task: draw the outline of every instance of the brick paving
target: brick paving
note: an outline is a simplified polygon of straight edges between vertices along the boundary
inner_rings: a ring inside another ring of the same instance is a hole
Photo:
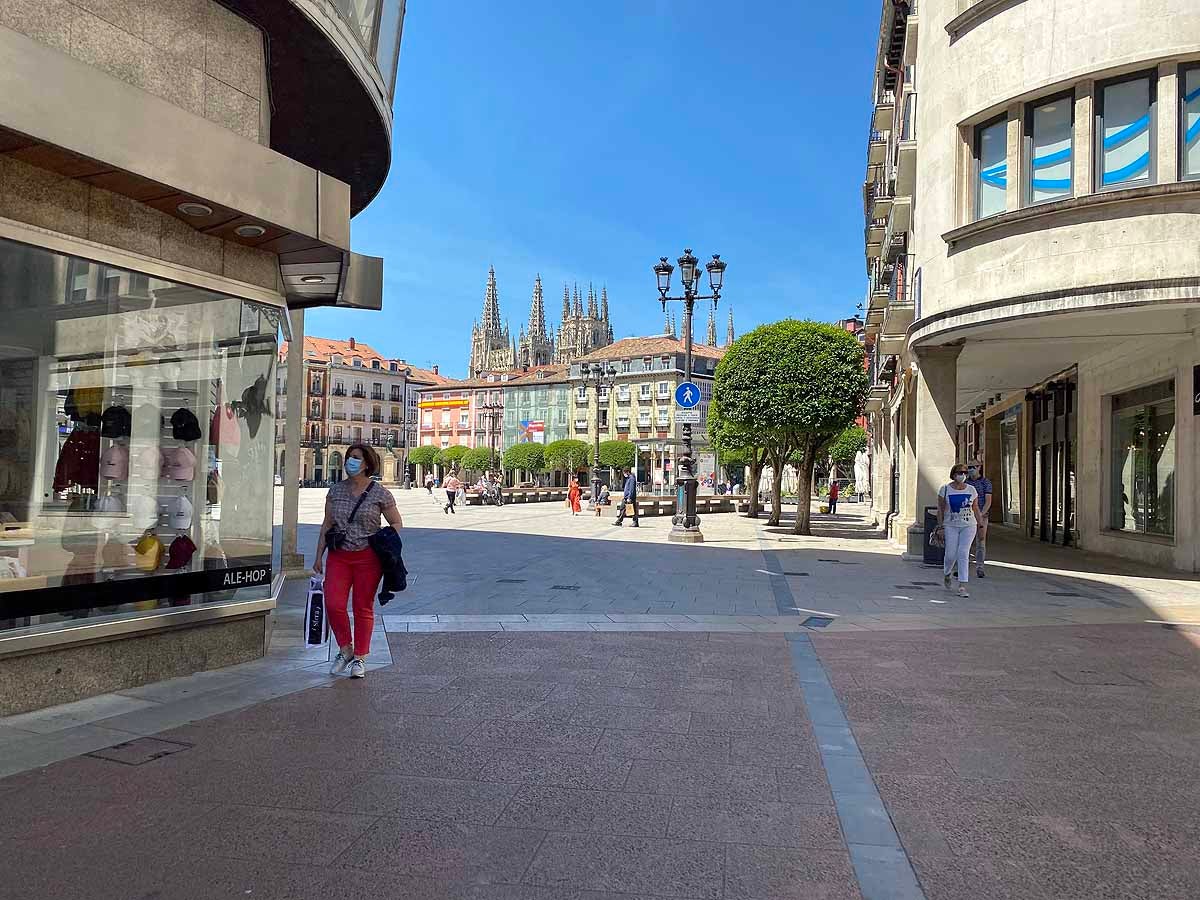
[[[879,790],[929,900],[1024,898],[1031,900],[1101,900],[1105,898],[1192,898],[1200,896],[1200,816],[1200,633],[1149,626],[1104,626],[922,631],[855,637],[822,636],[812,639],[837,692]]]
[[[0,781],[0,802],[22,814],[3,818],[0,849],[7,861],[0,897],[113,898],[323,897],[328,895],[497,900],[631,900],[654,897],[767,899],[860,897],[832,800],[783,637],[712,634],[459,633],[391,636],[394,663],[359,682],[341,680],[157,735],[187,748],[135,767],[86,755]]]

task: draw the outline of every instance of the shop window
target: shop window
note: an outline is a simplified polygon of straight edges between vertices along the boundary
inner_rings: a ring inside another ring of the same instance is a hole
[[[1155,181],[1153,128],[1154,115],[1155,83],[1151,76],[1144,74],[1105,83],[1097,88],[1098,107],[1096,136],[1099,171],[1098,183],[1101,190],[1151,184]]]
[[[1181,163],[1180,168],[1181,178],[1192,179],[1200,178],[1200,64],[1183,68],[1180,74],[1181,96]]]
[[[98,618],[113,620],[194,605],[267,598],[270,594],[273,443],[277,431],[275,385],[280,313],[273,307],[0,239],[0,320],[21,326],[8,329],[0,371],[0,506],[5,540],[0,548],[0,632],[63,627]],[[145,284],[145,295],[121,291],[102,297],[104,286],[114,284]],[[101,290],[79,295],[69,272]],[[239,334],[239,324],[257,322],[251,334]]]
[[[975,129],[973,166],[974,174],[974,219],[981,219],[1004,212],[1006,208],[1007,174],[1007,120],[1004,115],[989,122],[982,124]]]
[[[1074,106],[1073,94],[1068,93],[1049,98],[1029,107],[1026,119],[1026,157],[1025,203],[1034,204],[1071,197],[1072,190]]]
[[[1164,382],[1113,397],[1110,439],[1111,455],[1111,528],[1118,531],[1170,537],[1174,536],[1176,442],[1174,382]]]

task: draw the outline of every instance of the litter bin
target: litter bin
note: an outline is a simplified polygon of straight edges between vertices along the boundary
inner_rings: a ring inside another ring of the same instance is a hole
[[[924,564],[929,565],[944,566],[944,547],[935,547],[930,545],[930,539],[937,526],[937,507],[926,507],[924,511],[923,558]]]

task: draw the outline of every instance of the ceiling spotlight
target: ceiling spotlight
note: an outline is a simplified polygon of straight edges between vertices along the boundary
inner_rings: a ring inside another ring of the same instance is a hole
[[[263,226],[251,224],[245,224],[235,228],[235,234],[244,238],[256,238],[264,235],[266,230]]]
[[[320,284],[325,282],[325,277],[320,275],[309,275],[307,276],[303,276],[299,279],[302,283],[309,284]]]
[[[211,215],[214,212],[212,208],[204,204],[196,202],[189,201],[178,204],[177,209],[181,214],[193,217],[203,217]]]

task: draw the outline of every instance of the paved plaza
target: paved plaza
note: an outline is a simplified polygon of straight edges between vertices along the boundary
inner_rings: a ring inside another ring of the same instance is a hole
[[[546,504],[467,508],[452,517],[421,489],[399,493],[411,587],[383,609],[366,681],[329,678],[325,650],[305,650],[298,639],[302,583],[290,585],[275,618],[271,653],[263,660],[0,721],[0,803],[14,811],[0,827],[2,898],[322,898],[333,896],[491,900],[783,900],[787,898],[1182,898],[1200,896],[1199,786],[1200,593],[1196,581],[995,536],[989,575],[963,600],[942,590],[939,571],[901,560],[871,529],[862,506],[846,503],[836,521],[817,515],[812,539],[732,515],[706,517],[704,546],[668,545],[668,519],[644,519],[636,530]],[[305,491],[302,536],[311,552],[323,494]]]

